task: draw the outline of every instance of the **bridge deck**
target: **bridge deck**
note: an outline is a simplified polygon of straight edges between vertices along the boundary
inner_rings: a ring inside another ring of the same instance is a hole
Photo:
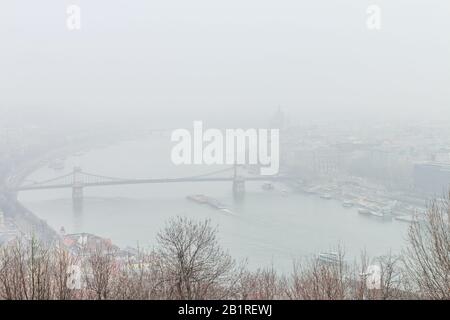
[[[108,186],[128,185],[139,184],[147,184],[170,183],[193,182],[215,182],[232,181],[235,179],[232,177],[205,177],[203,178],[173,178],[151,179],[127,179],[111,181],[89,182],[86,183],[82,182],[76,184],[77,187],[85,187]],[[60,189],[67,188],[71,188],[75,185],[72,183],[62,183],[64,184],[44,185],[35,185],[23,186],[16,189],[16,191],[39,190]],[[273,181],[292,180],[293,178],[284,177],[278,176],[261,176],[257,177],[242,177],[246,181]]]

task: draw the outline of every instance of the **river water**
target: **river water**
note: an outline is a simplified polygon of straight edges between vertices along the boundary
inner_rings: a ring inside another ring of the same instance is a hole
[[[250,268],[272,265],[281,272],[290,270],[293,260],[334,249],[339,245],[345,248],[347,259],[352,260],[359,257],[361,250],[365,250],[371,257],[393,252],[399,252],[404,244],[407,224],[396,221],[380,221],[374,218],[359,215],[356,208],[344,208],[340,202],[294,192],[286,194],[282,192],[285,186],[277,185],[274,191],[262,191],[260,182],[247,182],[244,202],[234,202],[231,190],[231,182],[192,183],[136,185],[86,188],[83,212],[74,215],[70,189],[33,191],[21,192],[19,200],[58,231],[63,226],[67,232],[89,232],[111,239],[120,246],[152,247],[155,243],[156,234],[165,224],[168,219],[175,216],[187,216],[199,219],[209,218],[218,229],[218,237],[222,246],[238,259],[247,258]],[[92,150],[81,155],[71,156],[66,159],[66,169],[59,171],[42,167],[27,178],[32,181],[42,181],[71,172],[74,166],[81,166],[84,172],[123,178],[155,178],[184,177],[214,171],[221,167],[195,166],[174,166],[170,159],[171,143],[168,136],[153,136],[137,141],[128,141]],[[186,196],[191,194],[204,194],[215,198],[230,207],[235,214],[230,215],[187,200]]]

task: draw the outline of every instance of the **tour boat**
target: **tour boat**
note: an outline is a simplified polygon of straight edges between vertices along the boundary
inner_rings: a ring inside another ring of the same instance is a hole
[[[332,264],[336,264],[340,262],[340,258],[338,253],[336,252],[325,252],[323,253],[319,253],[318,258],[319,261],[322,262]]]

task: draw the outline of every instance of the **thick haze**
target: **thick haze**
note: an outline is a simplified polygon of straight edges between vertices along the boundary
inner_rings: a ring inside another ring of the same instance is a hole
[[[357,119],[450,119],[450,2],[442,0],[415,1],[407,0],[374,1],[356,0],[330,0],[310,1],[288,0],[181,0],[159,1],[137,0],[132,1],[102,0],[67,1],[51,0],[29,1],[16,0],[0,2],[0,108],[9,112],[21,110],[26,116],[63,117],[71,114],[92,115],[96,118],[148,116],[149,122],[168,121],[175,116],[180,119],[204,119],[238,121],[252,117],[264,119],[279,105],[295,116],[295,121]],[[70,32],[66,27],[66,7],[74,3],[81,7],[82,30]],[[378,4],[382,10],[382,27],[379,32],[366,29],[366,9],[371,4]]]
[[[400,254],[418,251],[407,247],[408,226],[426,226],[428,206],[434,198],[432,230],[443,230],[434,214],[450,185],[450,0],[55,0],[0,0],[0,246],[31,234],[68,248],[84,271],[85,248],[99,248],[102,239],[126,249],[119,257],[133,257],[133,266],[140,265],[140,248],[149,248],[164,254],[145,256],[146,270],[157,270],[148,261],[156,261],[160,275],[173,274],[170,239],[156,235],[167,226],[169,238],[182,229],[189,253],[199,243],[216,242],[200,225],[180,229],[168,219],[179,216],[194,221],[210,220],[218,229],[217,242],[238,261],[248,259],[250,269],[290,271],[293,265],[312,266],[315,270],[328,270],[315,263],[292,263],[298,259],[316,257],[319,262],[351,270],[344,283],[362,283],[375,273],[350,262],[363,256],[362,266],[384,263],[397,275],[396,261],[414,261]],[[374,291],[373,297],[359,290],[357,298],[378,298],[381,291],[399,294],[402,299],[415,284],[407,278],[406,284]],[[81,8],[81,30],[70,30],[67,24],[73,4]],[[370,30],[367,24],[374,6],[381,8],[381,30]],[[235,292],[233,286],[208,279],[206,285],[222,296],[225,291]],[[231,270],[228,262],[201,260],[201,264]],[[176,292],[165,284],[172,284],[164,277],[154,292]],[[243,283],[254,284],[266,276],[258,271]],[[310,286],[308,273],[293,271],[307,282],[302,288]],[[126,282],[128,288],[148,288],[147,284]],[[76,290],[75,296],[90,297],[90,291]],[[341,253],[336,253],[337,245],[348,254],[344,265]],[[275,280],[291,288],[299,287],[294,277],[295,283]],[[434,251],[420,261],[443,255]],[[336,295],[355,291],[352,284]],[[204,247],[205,257],[218,250]],[[214,272],[224,279],[239,279]],[[5,265],[14,272],[16,264]]]

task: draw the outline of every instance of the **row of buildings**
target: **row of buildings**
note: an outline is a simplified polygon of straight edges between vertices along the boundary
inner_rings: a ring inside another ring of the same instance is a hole
[[[374,183],[383,186],[388,190],[402,191],[427,195],[441,195],[450,188],[450,128],[444,125],[387,123],[381,124],[329,123],[302,125],[287,125],[288,117],[279,109],[270,121],[270,126],[282,129],[281,166],[292,174],[312,183],[346,180],[350,177],[361,178],[369,184]]]

